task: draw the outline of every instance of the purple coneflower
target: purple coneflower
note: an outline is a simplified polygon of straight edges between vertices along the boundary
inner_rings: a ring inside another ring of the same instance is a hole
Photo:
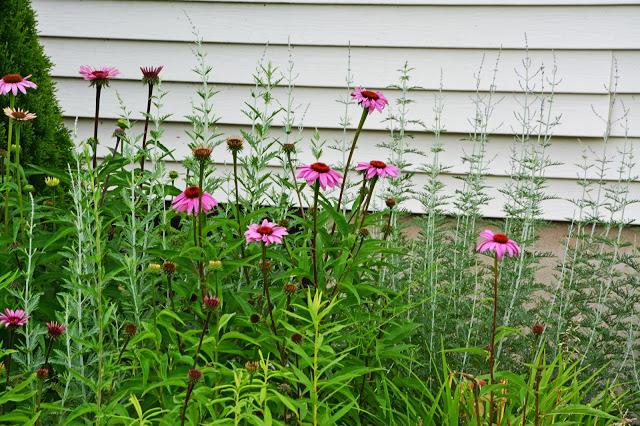
[[[205,309],[209,310],[213,310],[217,308],[220,304],[220,300],[217,296],[213,296],[208,294],[204,296],[203,301],[203,305]]]
[[[200,197],[202,200],[202,211],[207,212],[213,209],[218,203],[211,195],[205,192],[202,192],[198,186],[189,186],[182,193],[175,197],[172,203],[172,205],[175,211],[189,213],[197,216],[200,210]]]
[[[38,116],[35,114],[19,108],[6,107],[3,111],[6,116],[13,120],[20,121],[30,121],[36,118]]]
[[[359,162],[355,169],[358,171],[363,171],[365,175],[365,179],[369,180],[376,176],[383,178],[389,177],[392,178],[397,178],[400,174],[398,167],[381,161],[373,160],[369,162]]]
[[[320,186],[324,191],[327,187],[331,188],[336,187],[342,180],[342,174],[330,168],[327,164],[321,162],[317,162],[312,164],[299,166],[297,170],[298,172],[297,177],[305,179],[308,185],[310,186],[317,182],[318,182]]]
[[[381,112],[388,103],[388,101],[385,97],[382,92],[378,91],[367,90],[360,87],[356,87],[354,91],[351,95],[363,108],[368,109],[368,114],[376,110]]]
[[[47,323],[47,330],[49,335],[52,339],[56,339],[64,333],[66,329],[64,325],[54,321]]]
[[[30,75],[23,77],[19,74],[7,74],[0,79],[0,95],[4,95],[12,92],[14,96],[17,96],[19,90],[22,94],[26,94],[26,89],[31,88],[36,89],[38,86],[34,83],[28,80],[32,76]]]
[[[245,238],[247,243],[256,242],[262,242],[266,245],[275,244],[282,244],[282,236],[288,235],[288,231],[283,227],[264,219],[261,224],[249,224],[245,233]]]
[[[506,254],[510,257],[518,256],[521,253],[521,249],[517,243],[507,237],[507,235],[499,233],[494,233],[488,229],[481,232],[480,237],[484,239],[477,245],[477,252],[484,253],[490,251],[494,252],[497,258],[500,259]]]
[[[24,310],[19,309],[15,310],[10,309],[6,308],[3,313],[0,313],[0,324],[4,324],[6,328],[23,326],[27,324],[29,317]]]
[[[89,81],[91,86],[98,85],[103,86],[108,86],[110,79],[115,77],[119,75],[120,73],[117,68],[114,67],[104,66],[98,69],[92,67],[88,65],[82,65],[79,70],[79,74],[83,76],[84,80]]]
[[[162,70],[164,66],[163,65],[155,67],[139,67],[143,75],[143,79],[142,80],[143,84],[148,84],[155,85],[159,83],[159,74]]]

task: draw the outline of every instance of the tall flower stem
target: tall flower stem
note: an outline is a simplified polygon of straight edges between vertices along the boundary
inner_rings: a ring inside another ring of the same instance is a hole
[[[343,175],[343,179],[337,203],[336,210],[339,211],[341,206],[347,182],[348,173],[352,159],[358,139],[369,112],[368,108],[363,108],[362,114],[352,142],[347,161],[344,167]],[[332,229],[332,234],[335,230],[335,223]]]
[[[499,272],[498,256],[497,258],[497,254],[494,258],[494,264],[493,268],[494,272],[493,289],[493,309],[491,333],[491,339],[489,349],[489,371],[491,384],[495,384],[494,370],[495,362],[495,341],[497,325],[498,294]],[[494,404],[493,391],[490,392],[489,413],[489,422],[492,423]]]
[[[292,158],[291,157],[291,153],[287,151],[286,153],[287,159],[288,164],[291,171],[292,176],[292,180],[298,200],[300,214],[303,219],[305,218],[304,210],[303,206],[302,199],[299,187],[296,181],[295,170],[293,164]]]
[[[212,310],[208,310],[207,314],[201,333],[198,345],[195,353],[194,360],[192,368],[196,369],[199,354],[200,352],[204,337],[208,329],[209,323],[210,322],[213,311]]]
[[[144,170],[146,155],[146,147],[148,131],[148,127],[149,123],[151,107],[153,95],[153,89],[154,85],[150,82],[148,85],[148,93],[146,110],[145,119],[144,130],[142,144],[142,151],[143,151],[140,163],[141,174],[144,175]]]
[[[106,196],[107,189],[108,187],[111,175],[109,172],[105,178],[105,180],[103,184],[101,196],[99,206],[102,207],[104,203]],[[113,153],[116,154],[121,141],[121,140],[120,136],[116,136],[116,142],[115,147]]]
[[[269,279],[267,263],[267,251],[266,244],[262,242],[262,261],[261,265],[263,280],[263,290],[265,298],[267,302],[267,309],[270,317],[271,323],[271,328],[274,335],[277,335],[277,331],[275,321],[273,315],[273,306],[271,302],[270,292],[269,287]]]
[[[15,146],[16,152],[15,159],[17,187],[18,201],[18,205],[21,221],[20,227],[22,230],[22,224],[24,223],[23,210],[22,184],[22,172],[20,168],[20,153],[21,149],[20,144],[20,129],[21,125],[17,124],[15,130]]]
[[[5,194],[4,220],[7,233],[9,229],[9,209],[10,187],[9,185],[11,173],[11,156],[12,142],[13,124],[13,120],[9,120],[8,129],[7,152],[5,160],[5,183],[7,186]],[[13,109],[15,105],[15,96],[10,96],[9,103],[10,101],[10,108]]]
[[[206,165],[206,160],[200,160],[199,181],[199,193],[198,214],[197,218],[198,222],[198,232],[197,245],[203,252],[203,234],[205,223],[202,201],[203,193],[204,176]],[[206,280],[204,270],[204,253],[201,253],[200,259],[198,262],[198,266],[199,280],[203,299],[206,294]]]
[[[235,197],[236,217],[238,225],[238,238],[242,238],[243,233],[242,230],[241,209],[240,202],[239,184],[238,173],[238,157],[237,150],[232,150],[233,164],[234,185],[235,193]],[[248,272],[247,267],[243,265],[242,269],[245,280],[248,285],[250,281]],[[240,244],[240,249],[242,260],[246,257],[244,244]]]
[[[369,192],[363,206],[362,213],[362,217],[360,225],[358,228],[360,228],[364,225],[368,210],[374,192],[375,186],[378,180],[378,179],[377,175],[371,179],[371,183]]]
[[[194,381],[189,381],[187,388],[184,402],[181,414],[181,421],[180,426],[184,426],[185,421],[185,417],[186,411],[195,383]]]
[[[542,368],[541,361],[544,354],[544,349],[539,354],[538,359],[536,363],[536,373],[534,387],[534,394],[535,401],[534,403],[535,409],[534,426],[540,426],[540,408],[539,404],[540,390],[539,392],[542,375]]]
[[[48,368],[48,363],[51,351],[53,346],[54,340],[51,336],[48,341],[46,355],[45,354],[44,367],[47,368]]]
[[[318,279],[317,256],[317,212],[318,208],[319,188],[319,182],[315,181],[314,186],[313,213],[313,220],[312,243],[312,259],[314,284],[314,288],[318,289]]]
[[[94,116],[93,149],[93,158],[92,163],[94,170],[97,166],[97,156],[98,134],[99,117],[100,99],[102,85],[99,82],[96,86],[95,114]]]
[[[535,339],[532,349],[533,358],[533,362],[536,366],[536,374],[537,372],[538,356],[537,348],[541,341],[541,336],[537,336],[539,337]],[[527,412],[528,405],[529,399],[529,392],[527,388],[527,390],[523,406],[522,413],[522,426],[526,426]],[[537,374],[536,375],[537,380]]]
[[[5,356],[6,362],[6,382],[5,391],[9,387],[11,372],[12,354],[10,353]],[[12,349],[15,336],[15,327],[9,327],[9,341],[8,339],[7,349],[10,350]]]

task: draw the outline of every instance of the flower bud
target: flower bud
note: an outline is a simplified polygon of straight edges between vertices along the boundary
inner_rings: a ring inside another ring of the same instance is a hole
[[[220,300],[217,296],[205,295],[203,299],[203,305],[205,309],[209,310],[213,310],[217,308],[220,304]]]
[[[544,332],[545,326],[539,323],[535,323],[532,327],[531,330],[533,334],[537,336],[541,335]]]
[[[298,287],[295,283],[288,283],[286,284],[285,284],[283,289],[286,294],[291,295],[295,293],[297,291]]]
[[[299,344],[302,342],[303,338],[303,336],[302,335],[298,333],[294,333],[291,337],[291,339],[295,344]]]
[[[34,186],[29,184],[26,184],[23,189],[25,193],[33,193],[35,190]]]
[[[42,368],[37,369],[36,374],[38,379],[43,380],[49,377],[49,370],[46,368],[44,367]]]
[[[197,369],[193,368],[188,371],[188,378],[190,383],[194,383],[198,381],[202,378],[203,375],[201,371]]]
[[[137,332],[137,327],[136,325],[132,323],[127,323],[129,324],[125,325],[125,333],[131,336],[135,335]]]
[[[125,130],[126,129],[130,128],[130,126],[128,120],[121,118],[119,119],[118,119],[116,124],[118,128]]]
[[[255,324],[259,322],[260,321],[260,317],[259,315],[254,313],[254,314],[251,315],[250,318],[251,323]]]
[[[214,259],[209,261],[209,267],[214,270],[217,270],[222,269],[222,261],[217,259]]]
[[[296,152],[295,144],[289,143],[285,143],[287,144],[283,144],[283,151],[286,153],[291,154]]]
[[[169,172],[169,178],[172,180],[174,180],[178,178],[179,176],[178,172],[173,170]]]
[[[148,269],[151,271],[159,271],[163,268],[162,267],[160,264],[156,263],[151,263],[148,265]]]
[[[176,270],[176,264],[170,261],[165,261],[163,264],[163,268],[164,272],[168,275],[172,275]]]

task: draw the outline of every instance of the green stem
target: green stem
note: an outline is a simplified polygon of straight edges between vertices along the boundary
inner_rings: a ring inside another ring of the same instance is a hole
[[[5,160],[5,183],[7,186],[5,194],[5,207],[4,212],[5,228],[8,234],[9,228],[9,209],[10,187],[9,185],[11,173],[11,156],[12,140],[13,124],[13,120],[9,119],[8,130],[7,152]],[[10,96],[10,108],[14,109],[15,101],[15,96]]]
[[[314,288],[318,289],[318,279],[317,256],[317,212],[318,208],[319,188],[319,183],[317,180],[314,184],[314,188],[313,215],[313,221],[312,244],[312,262],[313,268]]]
[[[206,164],[206,160],[200,160],[199,181],[199,192],[198,215],[198,232],[197,245],[202,251],[200,259],[198,263],[198,267],[200,286],[203,299],[206,292],[206,281],[204,272],[203,231],[205,226],[202,199],[204,190],[203,186],[204,182],[204,175]]]
[[[265,298],[267,302],[267,308],[271,321],[271,327],[273,334],[277,336],[277,330],[275,321],[273,315],[273,306],[271,302],[268,271],[266,266],[267,258],[267,251],[266,244],[262,242],[262,262],[261,266],[263,278],[263,290]]]
[[[357,142],[360,134],[369,112],[367,108],[363,108],[363,111],[357,128],[352,143],[349,153],[347,161],[344,167],[343,175],[343,179],[337,203],[336,211],[340,210],[345,188],[346,188],[348,174],[350,166]],[[335,231],[335,223],[333,228],[332,233]]]
[[[92,163],[94,170],[97,166],[97,156],[98,134],[99,117],[100,101],[101,90],[102,84],[96,84],[96,93],[95,106],[94,125],[93,139],[94,137],[93,145],[93,158]]]
[[[140,161],[141,175],[144,175],[144,168],[146,156],[146,148],[148,129],[150,113],[153,95],[153,84],[148,84],[148,94],[146,111],[145,118],[144,130],[142,144],[142,149],[143,153]]]
[[[10,353],[6,355],[6,380],[5,393],[8,388],[10,383],[11,368],[12,358],[12,354]],[[10,327],[9,335],[9,339],[7,347],[8,350],[11,350],[13,346],[13,342],[15,337],[15,327]]]
[[[238,224],[238,238],[242,238],[243,234],[242,229],[240,198],[239,188],[238,171],[237,151],[232,149],[233,163],[234,184],[235,190],[235,195],[236,217]],[[247,267],[243,265],[242,269],[245,280],[248,286],[250,281]],[[245,251],[244,243],[240,245],[240,251],[243,262],[246,256]]]
[[[494,368],[495,364],[495,341],[497,325],[498,294],[499,271],[497,254],[494,258],[494,266],[493,295],[493,311],[491,333],[491,339],[489,349],[489,366],[490,380],[492,385],[495,384]],[[491,425],[493,415],[493,402],[494,404],[493,391],[490,392],[489,413],[489,421]]]
[[[212,310],[208,310],[207,314],[201,333],[199,341],[194,358],[194,360],[192,368],[195,369],[197,365],[197,363],[198,357],[200,352],[204,337],[208,329],[208,327],[211,317],[213,311]]]
[[[18,196],[18,205],[21,221],[20,229],[24,223],[23,208],[22,183],[22,177],[20,171],[20,153],[21,149],[20,144],[20,125],[16,125],[15,132],[15,139],[16,157],[15,155],[16,163],[16,170],[17,182],[18,190],[17,188]]]

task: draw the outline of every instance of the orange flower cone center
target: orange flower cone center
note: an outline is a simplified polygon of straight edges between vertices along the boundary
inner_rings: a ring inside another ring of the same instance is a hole
[[[504,234],[498,234],[500,233],[493,235],[493,241],[498,243],[505,244],[509,241],[509,238]]]
[[[362,96],[369,99],[376,100],[380,97],[378,95],[376,92],[368,90],[363,90],[361,93]]]
[[[22,81],[23,79],[23,77],[19,74],[7,74],[1,79],[6,83],[18,83]]]
[[[326,164],[321,162],[317,162],[310,165],[310,168],[314,171],[320,173],[327,173],[330,171],[330,167]]]
[[[371,166],[378,169],[382,169],[386,167],[387,166],[385,162],[374,160],[370,162],[370,164]]]
[[[257,232],[263,235],[271,235],[273,231],[273,228],[269,226],[261,226],[257,228]]]
[[[16,119],[20,120],[26,118],[27,114],[25,112],[21,111],[14,111],[12,114],[13,118]]]
[[[193,186],[185,189],[184,193],[186,197],[191,199],[196,198],[198,198],[200,194],[200,190],[198,186]]]

